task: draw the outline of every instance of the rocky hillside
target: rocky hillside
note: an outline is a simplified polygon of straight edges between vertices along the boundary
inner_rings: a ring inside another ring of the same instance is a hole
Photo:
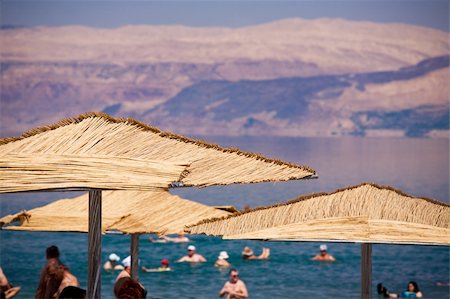
[[[143,116],[150,116],[156,125],[187,133],[191,132],[191,127],[198,127],[197,131],[204,135],[251,134],[249,135],[280,134],[293,136],[391,134],[414,136],[423,136],[434,130],[446,130],[449,126],[449,107],[445,100],[449,93],[448,84],[442,84],[448,75],[449,56],[441,56],[426,60],[414,66],[402,68],[396,71],[390,71],[344,75],[329,75],[286,78],[268,80],[216,81],[204,81],[184,89],[176,96],[156,107],[147,111]]]
[[[399,24],[381,24],[330,19],[307,20],[291,19],[262,25],[235,29],[223,28],[193,28],[178,26],[132,26],[113,29],[100,29],[74,26],[64,27],[13,28],[0,30],[1,52],[1,136],[15,135],[27,129],[86,111],[104,111],[117,116],[129,116],[184,134],[257,135],[265,134],[295,136],[365,135],[406,135],[411,136],[448,135],[449,53],[448,33],[426,28]]]

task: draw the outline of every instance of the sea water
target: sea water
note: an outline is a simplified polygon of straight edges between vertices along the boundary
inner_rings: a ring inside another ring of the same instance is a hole
[[[312,180],[203,188],[176,188],[172,193],[210,205],[234,205],[239,208],[246,206],[254,207],[292,199],[297,196],[313,192],[330,192],[337,189],[366,182],[388,185],[415,196],[432,198],[449,203],[449,142],[445,139],[322,138],[269,138],[250,137],[222,138],[216,137],[207,139],[223,146],[238,147],[246,151],[259,152],[267,156],[309,166],[318,171],[319,179]],[[241,278],[246,282],[251,298],[360,298],[360,245],[352,243],[327,243],[330,252],[338,260],[333,263],[320,263],[309,260],[318,250],[320,243],[312,242],[227,241],[216,237],[198,236],[189,236],[197,251],[208,259],[207,263],[195,265],[174,263],[175,260],[186,254],[187,244],[161,244],[148,242],[149,235],[140,235],[140,257],[142,266],[157,267],[163,258],[170,259],[173,271],[158,273],[139,273],[139,278],[148,291],[148,298],[215,298],[228,277],[227,271],[216,269],[213,264],[220,251],[227,250],[233,267],[239,270]],[[21,293],[15,298],[32,298],[38,282],[40,270],[45,264],[45,247],[56,244],[61,250],[61,259],[78,278],[83,289],[87,287],[87,235],[78,233],[56,233],[0,231],[0,264],[12,283],[22,287]],[[449,271],[449,247],[375,244],[373,248],[373,295],[376,299],[376,284],[381,281],[389,290],[397,293],[405,290],[408,281],[413,280],[418,283],[426,298],[449,299],[449,287],[436,286],[436,282],[450,282]],[[73,196],[78,193],[29,193],[0,196],[0,216],[42,205],[59,198]],[[123,235],[105,235],[102,239],[102,257],[104,263],[109,254],[114,252],[123,258],[129,254],[130,237]],[[251,246],[258,255],[264,246],[271,249],[270,259],[265,261],[244,261],[239,257],[244,246]],[[112,290],[117,273],[102,271],[102,298],[114,298]]]

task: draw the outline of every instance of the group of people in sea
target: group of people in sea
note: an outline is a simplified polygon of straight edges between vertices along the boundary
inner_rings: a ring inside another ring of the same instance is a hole
[[[46,249],[46,256],[47,262],[41,271],[39,283],[34,298],[86,298],[86,291],[79,286],[78,279],[71,273],[69,268],[61,262],[59,248],[53,245]],[[127,256],[122,261],[117,254],[111,253],[103,266],[105,271],[120,271],[115,280],[114,293],[116,298],[146,298],[147,292],[144,286],[138,281],[131,277],[131,257]],[[240,279],[238,270],[231,267],[227,251],[221,251],[213,266],[221,268],[229,268],[229,278],[219,292],[220,297],[226,296],[227,299],[247,298],[249,294],[245,282]],[[377,292],[381,298],[420,298],[424,296],[415,281],[410,281],[405,291],[400,293],[390,292],[380,282],[377,286]],[[10,283],[0,266],[0,299],[7,298],[12,298],[20,292],[20,287],[15,287]],[[202,263],[207,261],[201,254],[197,253],[195,245],[188,245],[186,254],[175,262]],[[267,260],[270,255],[270,248],[263,248],[260,255],[255,255],[252,249],[246,245],[241,254],[244,260]],[[319,253],[310,259],[315,261],[333,262],[337,260],[328,252],[327,245],[323,244],[319,246]],[[169,260],[164,258],[158,268],[151,268],[141,267],[142,272],[159,272],[172,271]],[[176,237],[160,237],[156,240],[150,239],[152,241],[164,240],[168,242],[174,242],[178,243],[191,241],[186,236],[180,235]],[[438,283],[439,286],[444,284]]]
[[[124,284],[124,278],[131,279],[130,255],[122,260],[122,264],[119,264],[120,258],[116,253],[110,253],[108,260],[104,265],[104,269],[108,271],[113,270],[121,270],[116,279],[116,283],[114,288],[114,292],[117,298],[120,298],[120,290],[127,288],[130,293],[132,288],[135,293],[133,293],[136,298],[141,298],[139,294],[144,294],[145,288],[138,283],[133,285],[129,284]],[[247,298],[249,295],[245,282],[239,278],[239,271],[233,267],[229,272],[229,280],[227,280],[219,293],[220,297],[226,296],[227,299],[242,298]],[[175,261],[181,263],[185,262],[190,263],[202,263],[207,262],[206,258],[197,252],[194,245],[187,246],[187,254]],[[244,260],[267,260],[270,256],[270,248],[263,248],[261,254],[255,255],[253,250],[247,246],[242,251],[241,255]],[[158,236],[158,239],[148,238],[152,242],[161,243],[174,242],[176,243],[189,242],[189,239],[182,234],[177,237]],[[220,268],[231,268],[227,251],[221,251],[215,261],[214,266]],[[320,261],[335,261],[335,258],[327,252],[327,245],[321,245],[319,254],[310,259]],[[159,268],[148,268],[142,265],[141,270],[144,272],[160,272],[172,270],[168,259],[163,259]]]
[[[229,280],[227,280],[219,293],[220,297],[226,296],[227,299],[242,298],[247,298],[249,295],[245,282],[239,278],[239,271],[233,267],[229,272]],[[377,291],[380,297],[387,298],[420,298],[423,296],[416,282],[412,281],[408,283],[406,291],[399,293],[389,292],[382,284],[378,284]],[[111,264],[120,261],[118,256],[114,253],[109,256],[109,260],[105,265],[104,270],[111,270],[113,269],[118,270],[122,269],[116,280],[116,286],[119,280],[125,276],[130,277],[131,271],[129,267],[130,260],[129,256],[122,261],[123,266]],[[194,244],[187,246],[187,254],[175,262],[203,263],[207,261],[205,257],[198,253]],[[242,259],[247,260],[265,260],[269,258],[270,254],[270,248],[263,248],[260,255],[255,255],[251,247],[245,246],[241,254]],[[319,246],[319,253],[311,258],[312,261],[333,262],[337,259],[329,253],[327,245],[323,244]],[[221,251],[218,256],[214,264],[215,267],[224,268],[232,268],[229,259],[229,254],[225,251]],[[156,240],[150,237],[150,241],[160,243],[174,242],[178,243],[185,242],[189,242],[189,239],[182,234],[177,237],[171,238],[172,237],[160,236]],[[141,267],[142,272],[159,272],[172,270],[167,259],[163,259],[159,268],[151,268]]]

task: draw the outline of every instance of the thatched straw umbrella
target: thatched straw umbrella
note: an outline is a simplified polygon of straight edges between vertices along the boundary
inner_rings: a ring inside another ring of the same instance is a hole
[[[362,259],[361,270],[362,287],[361,294],[362,298],[371,298],[371,243],[438,245],[450,246],[450,205],[430,199],[413,197],[390,187],[385,187],[366,183],[360,185],[338,190],[332,193],[323,193],[300,197],[289,202],[268,207],[263,207],[220,219],[204,221],[187,229],[191,233],[221,236],[225,239],[242,239],[296,241],[319,241],[352,242],[362,243]]]
[[[18,137],[0,139],[0,193],[42,190],[89,190],[89,225],[88,298],[100,298],[101,210],[101,190],[153,190],[157,188],[167,189],[171,186],[203,186],[290,180],[308,178],[315,176],[315,171],[310,168],[267,158],[257,154],[243,152],[237,149],[225,149],[215,145],[166,132],[131,119],[116,119],[101,113],[87,113],[75,118],[66,119],[56,124],[31,130]],[[132,260],[132,264],[137,267],[137,260]]]
[[[184,233],[185,226],[194,224],[203,220],[218,217],[223,217],[233,214],[222,209],[205,205],[176,196],[164,190],[157,190],[153,191],[104,191],[102,195],[102,232],[116,231],[128,234],[141,234],[146,233],[167,234]],[[0,218],[0,225],[2,229],[28,231],[67,232],[88,232],[88,205],[89,197],[87,193],[77,197],[57,200],[47,205]]]

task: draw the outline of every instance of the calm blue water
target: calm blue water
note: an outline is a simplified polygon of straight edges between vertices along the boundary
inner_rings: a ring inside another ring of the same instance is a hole
[[[203,203],[217,205],[232,204],[240,208],[246,205],[253,207],[290,199],[302,194],[313,192],[329,191],[367,181],[391,186],[413,195],[429,197],[443,201],[449,202],[449,140],[403,139],[367,139],[351,138],[329,139],[285,138],[209,138],[208,140],[226,146],[231,146],[310,166],[318,171],[319,179],[306,181],[206,188],[202,189],[177,189],[172,192]],[[228,276],[212,266],[220,250],[227,250],[232,264],[239,269],[242,278],[246,283],[252,298],[358,298],[360,290],[360,246],[356,244],[329,243],[329,250],[338,260],[334,264],[322,264],[313,262],[308,259],[317,252],[319,243],[260,242],[254,241],[224,241],[219,238],[200,236],[190,236],[200,253],[209,260],[203,265],[171,264],[175,271],[167,273],[140,273],[140,280],[148,290],[150,298],[215,298]],[[13,284],[22,286],[22,293],[16,298],[32,298],[38,281],[40,268],[45,264],[45,248],[52,244],[59,246],[62,253],[62,259],[79,279],[82,287],[86,287],[87,265],[87,235],[76,233],[10,232],[0,230],[0,263]],[[374,299],[376,283],[382,281],[390,290],[398,292],[403,290],[409,280],[416,280],[427,298],[449,299],[449,288],[434,286],[437,281],[450,281],[449,247],[393,245],[373,245],[373,281]],[[41,205],[58,198],[77,194],[61,193],[33,193],[33,194],[0,195],[0,216]],[[141,264],[150,267],[157,267],[161,259],[166,258],[173,261],[185,254],[186,244],[155,244],[147,241],[148,234],[140,237]],[[103,256],[105,261],[109,253],[114,252],[124,258],[129,250],[129,236],[108,235],[103,237]],[[259,253],[264,245],[272,250],[270,261],[242,261],[239,254],[247,244]],[[112,289],[116,273],[102,273],[102,298],[113,298]]]

